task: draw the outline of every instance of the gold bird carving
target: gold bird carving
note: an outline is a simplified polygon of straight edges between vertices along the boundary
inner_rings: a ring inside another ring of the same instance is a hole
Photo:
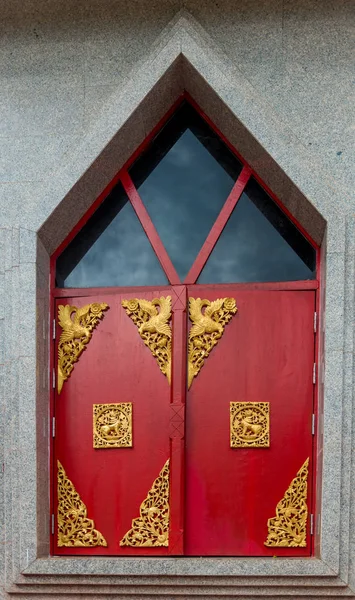
[[[62,330],[60,337],[59,344],[66,343],[76,339],[82,339],[82,343],[87,343],[91,336],[90,329],[81,324],[90,311],[92,305],[88,304],[80,308],[70,305],[60,305],[58,308],[58,320]],[[103,311],[107,306],[101,305]]]
[[[171,297],[167,296],[166,298],[154,299],[151,302],[143,299],[139,300],[140,308],[150,316],[149,320],[142,323],[139,327],[139,332],[141,336],[145,331],[152,334],[157,333],[165,336],[171,340],[171,329],[167,322],[169,321],[171,314],[171,310],[170,305]],[[159,307],[159,313],[157,307]]]
[[[210,334],[217,332],[218,334],[222,335],[224,326],[213,319],[213,315],[221,309],[225,299],[220,299],[210,302],[209,300],[197,298],[189,298],[189,312],[190,318],[193,324],[189,333],[189,338],[191,342],[196,336],[204,335],[205,333]],[[206,307],[204,312],[201,311]]]

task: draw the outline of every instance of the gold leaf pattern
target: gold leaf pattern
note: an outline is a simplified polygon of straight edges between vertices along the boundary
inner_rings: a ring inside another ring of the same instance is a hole
[[[268,536],[265,545],[271,547],[306,547],[306,529],[308,512],[307,505],[307,486],[309,458],[307,458],[290,485],[281,501],[277,504],[276,511],[276,517],[268,519]]]
[[[194,378],[197,376],[210,352],[222,336],[226,325],[237,311],[236,302],[234,298],[221,298],[211,302],[205,299],[195,298],[190,297],[189,302],[189,317],[193,324],[189,333],[188,356],[188,388],[190,388]]]
[[[171,326],[169,322],[171,318],[171,296],[156,298],[151,301],[135,298],[128,300],[122,300],[122,305],[128,315],[136,325],[139,333],[145,344],[150,350],[152,354],[157,360],[160,370],[167,378],[170,384],[171,372],[171,347],[172,335]]]
[[[103,317],[103,312],[109,308],[106,303],[91,303],[80,308],[70,305],[58,305],[58,320],[62,330],[59,341],[58,350],[58,380],[57,384],[58,394],[60,394],[64,383],[70,376],[75,364],[85,349],[91,338],[94,329]]]
[[[132,520],[132,528],[128,531],[120,542],[120,546],[155,547],[168,546],[169,540],[169,478],[170,472],[168,459],[163,468],[154,482],[147,496],[140,506],[140,516]]]
[[[84,547],[107,546],[107,543],[101,533],[95,529],[95,525],[93,520],[87,518],[87,509],[85,505],[82,501],[73,484],[68,478],[63,467],[59,461],[57,462],[58,468],[57,480],[58,488],[58,512],[57,516],[58,522],[58,546],[75,547]]]
[[[93,404],[93,448],[111,448],[132,447],[132,403],[126,402],[127,403],[104,404]]]
[[[232,448],[241,447],[252,447],[256,448],[261,447],[269,447],[270,442],[269,435],[269,402],[230,402],[230,445]]]

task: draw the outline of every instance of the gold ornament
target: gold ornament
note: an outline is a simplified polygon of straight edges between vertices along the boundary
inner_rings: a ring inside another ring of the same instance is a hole
[[[222,336],[226,325],[237,311],[236,302],[234,298],[221,298],[211,302],[207,300],[196,299],[191,297],[189,300],[189,317],[193,324],[189,333],[188,356],[188,387],[190,389],[193,379],[197,376],[210,352]]]
[[[99,322],[104,317],[103,312],[109,308],[106,303],[91,303],[80,308],[70,305],[58,305],[58,320],[62,330],[59,341],[58,350],[58,380],[57,384],[58,394],[60,394],[64,383],[70,376],[75,364],[76,363],[92,337],[92,332]]]
[[[161,371],[167,378],[170,384],[171,372],[171,346],[172,336],[171,325],[167,323],[171,320],[171,296],[156,298],[151,301],[143,299],[138,299],[122,300],[122,305],[128,315],[136,325],[139,333],[144,342],[158,362],[159,367]]]
[[[147,496],[140,506],[140,516],[132,520],[132,528],[128,531],[120,542],[120,546],[151,547],[167,547],[169,542],[169,458],[165,464],[159,475],[155,480]]]
[[[101,533],[95,529],[95,525],[93,520],[87,518],[87,509],[85,505],[82,501],[73,484],[67,477],[63,467],[59,461],[57,461],[58,471],[57,477],[58,487],[58,511],[57,515],[58,523],[58,547],[84,547],[107,546],[107,543]]]
[[[111,448],[132,447],[132,403],[126,402],[127,403],[105,404],[93,404],[93,448]]]
[[[257,448],[264,447],[269,447],[270,443],[269,432],[269,402],[230,402],[230,446],[233,448],[240,447],[238,448],[253,447]]]
[[[309,458],[307,458],[290,485],[281,501],[277,504],[276,511],[276,517],[268,519],[268,536],[265,545],[271,547],[306,547],[306,529],[308,512],[307,503],[307,483]]]

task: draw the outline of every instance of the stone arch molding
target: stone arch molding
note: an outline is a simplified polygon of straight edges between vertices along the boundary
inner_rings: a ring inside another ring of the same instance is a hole
[[[354,232],[354,222],[348,222],[340,200],[334,209],[334,192],[325,174],[311,168],[306,151],[292,131],[284,124],[245,78],[186,11],[182,11],[158,39],[149,57],[132,72],[126,86],[110,96],[92,129],[43,193],[38,204],[38,232],[26,232],[26,246],[32,257],[12,278],[10,291],[21,307],[21,331],[14,338],[15,310],[11,313],[7,330],[10,366],[5,373],[5,389],[9,390],[6,422],[12,423],[5,435],[6,469],[5,473],[6,539],[5,549],[6,590],[15,594],[38,593],[41,584],[47,584],[42,597],[59,592],[70,599],[74,578],[82,593],[90,593],[94,574],[96,595],[109,584],[111,593],[123,598],[134,574],[136,586],[150,586],[145,593],[155,598],[155,589],[168,597],[179,586],[196,586],[196,595],[224,593],[228,597],[243,597],[248,587],[258,596],[272,593],[273,597],[295,593],[294,588],[308,586],[309,595],[335,597],[352,594],[349,542],[349,521],[353,508],[350,503],[350,433],[345,424],[351,422],[352,368],[351,324],[353,315],[351,269],[354,265],[354,244],[346,243]],[[327,295],[322,294],[322,302],[327,318],[322,327],[325,331],[325,345],[321,343],[320,419],[325,436],[319,435],[318,462],[322,476],[317,493],[320,518],[315,527],[317,556],[311,559],[234,559],[156,558],[152,559],[68,557],[49,559],[48,445],[49,341],[50,337],[48,295],[49,257],[137,147],[185,89],[189,93],[322,248],[323,283],[327,278]],[[18,345],[26,346],[29,356],[22,360],[14,349]]]

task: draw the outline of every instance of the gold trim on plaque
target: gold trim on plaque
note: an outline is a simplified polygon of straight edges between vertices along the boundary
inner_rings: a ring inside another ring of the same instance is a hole
[[[103,404],[93,404],[93,448],[113,448],[132,447],[132,402],[124,402],[126,403]]]
[[[171,318],[171,296],[152,299],[152,301],[134,298],[129,300],[122,300],[122,305],[128,315],[136,325],[139,333],[144,343],[150,350],[152,354],[157,360],[160,370],[167,378],[170,384],[171,372],[171,347],[172,335],[171,326],[169,322]]]
[[[58,510],[57,514],[58,526],[58,547],[84,547],[107,546],[107,542],[100,532],[95,529],[95,525],[93,520],[87,518],[87,510],[86,506],[82,501],[72,482],[67,476],[63,467],[59,461],[57,461],[58,470],[57,475]]]
[[[243,448],[252,447],[254,448],[269,447],[270,443],[269,406],[269,402],[230,402],[230,446],[233,448]]]
[[[190,388],[194,378],[197,376],[210,352],[222,336],[226,325],[237,311],[236,302],[234,298],[221,298],[211,302],[205,299],[195,298],[190,297],[189,302],[189,317],[193,324],[189,332],[188,355],[188,388]]]
[[[147,496],[140,506],[140,516],[132,520],[132,528],[128,531],[120,542],[120,546],[155,547],[168,546],[169,542],[169,478],[170,472],[168,459],[165,464],[159,475],[155,480]]]
[[[75,364],[91,339],[93,331],[103,317],[103,312],[109,308],[106,303],[92,303],[79,308],[68,304],[58,306],[58,321],[62,330],[59,341],[58,350],[58,380],[57,384],[58,394],[60,394],[64,383],[70,376]]]
[[[271,547],[306,547],[306,531],[308,511],[307,504],[307,485],[309,458],[307,458],[288,488],[284,496],[277,505],[276,510],[276,517],[268,519],[268,536],[265,545]]]

